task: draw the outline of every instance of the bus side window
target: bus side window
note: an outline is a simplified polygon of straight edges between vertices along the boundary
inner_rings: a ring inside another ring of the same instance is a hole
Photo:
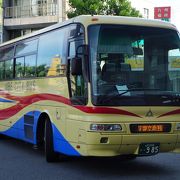
[[[13,79],[14,64],[14,63],[13,59],[9,59],[11,60],[6,60],[5,63],[5,79]]]
[[[15,76],[16,78],[31,77],[35,77],[36,75],[36,55],[34,54],[35,55],[31,55],[23,57],[16,58],[15,69]]]
[[[4,78],[4,69],[5,71],[4,67],[5,69],[4,62],[5,61],[0,61],[0,80],[3,80]]]
[[[42,77],[55,76],[64,75],[64,71],[62,65],[66,64],[65,63],[66,57],[66,35],[68,31],[68,29],[66,28],[63,28],[59,29],[43,35],[40,37],[38,50],[37,65],[37,75],[38,77]]]
[[[24,77],[24,57],[19,57],[21,58],[16,58],[16,59],[15,63],[16,61],[15,66],[15,76],[16,78],[20,78]]]
[[[35,54],[33,55],[25,56],[25,77],[32,77],[36,76],[36,55]]]
[[[34,53],[32,52],[36,53],[37,51],[38,39],[34,39],[36,40],[32,40],[25,42],[27,41],[23,42],[22,42],[18,44],[17,44],[15,52],[15,55],[18,56],[24,55],[30,53]]]
[[[13,57],[14,53],[14,45],[7,47],[1,49],[0,52],[0,80],[9,79],[7,80],[12,79],[13,79],[14,73],[14,65],[13,67],[14,63]]]

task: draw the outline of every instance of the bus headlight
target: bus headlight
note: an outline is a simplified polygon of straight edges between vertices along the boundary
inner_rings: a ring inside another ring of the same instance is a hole
[[[177,123],[176,128],[176,130],[180,130],[180,123]]]
[[[122,126],[119,124],[91,124],[90,126],[90,130],[93,131],[100,131],[111,132],[115,132],[122,131]]]

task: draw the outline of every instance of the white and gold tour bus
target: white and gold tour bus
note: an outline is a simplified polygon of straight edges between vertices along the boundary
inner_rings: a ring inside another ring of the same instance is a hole
[[[107,16],[87,16],[83,15],[55,25],[14,40],[5,43],[0,46],[0,133],[15,138],[40,146],[44,146],[47,161],[51,162],[63,157],[63,155],[78,156],[115,156],[122,155],[133,158],[137,156],[148,156],[163,152],[180,152],[180,37],[176,27],[169,23],[139,18]]]

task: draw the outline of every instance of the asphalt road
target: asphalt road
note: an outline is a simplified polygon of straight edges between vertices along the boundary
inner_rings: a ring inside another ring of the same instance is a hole
[[[154,156],[148,157],[142,157],[132,161],[127,161],[121,158],[68,158],[65,162],[51,163],[46,162],[42,151],[33,149],[32,145],[19,141],[9,138],[0,139],[0,180],[57,180],[66,180],[70,179],[75,180],[95,180],[106,179],[111,180],[116,179],[120,180],[123,179],[127,180],[131,179],[136,180],[144,179],[148,180],[157,180],[161,179],[166,180],[180,180],[180,154],[165,153]]]

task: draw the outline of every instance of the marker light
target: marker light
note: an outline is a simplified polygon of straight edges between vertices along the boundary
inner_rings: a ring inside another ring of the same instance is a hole
[[[94,17],[95,18],[90,19],[94,22],[99,20],[99,19]]]
[[[180,130],[180,123],[177,123],[176,128],[176,130]]]
[[[120,124],[91,124],[90,126],[90,130],[93,131],[104,131],[111,132],[118,131],[122,131],[122,128]]]

